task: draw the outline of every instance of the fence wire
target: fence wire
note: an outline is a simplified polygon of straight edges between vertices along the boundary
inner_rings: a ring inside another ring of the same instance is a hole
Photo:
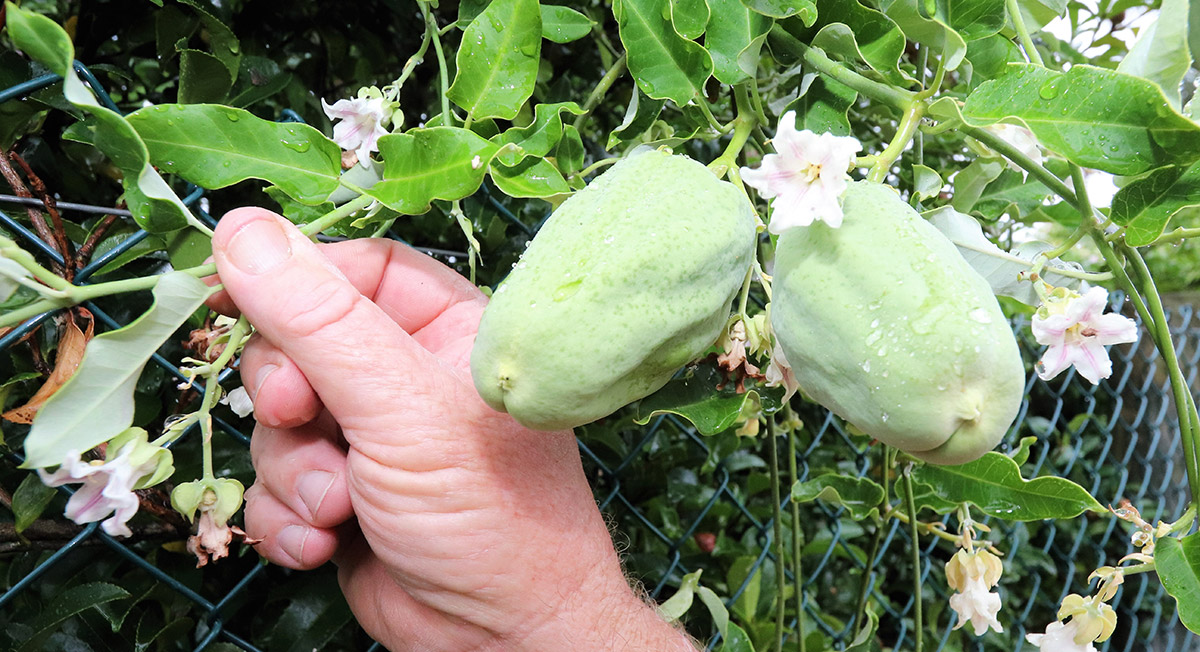
[[[765,438],[742,440],[731,434],[704,438],[687,422],[671,416],[659,416],[645,426],[635,426],[628,416],[616,416],[578,431],[580,449],[599,505],[612,522],[629,571],[655,599],[669,596],[684,574],[705,568],[702,583],[723,588],[737,620],[767,619],[776,575],[770,506],[764,488]],[[1083,382],[1072,372],[1046,383],[1031,373],[1020,413],[1000,450],[1012,449],[1023,436],[1037,437],[1024,475],[1057,475],[1077,481],[1106,505],[1129,498],[1149,521],[1178,519],[1188,500],[1178,429],[1166,374],[1147,336],[1135,344],[1112,347],[1114,376],[1097,387]],[[184,615],[175,614],[175,649],[285,649],[262,644],[261,598],[281,583],[303,595],[307,584],[336,592],[329,573],[294,573],[260,563],[250,552],[199,571],[190,568],[190,556],[164,552],[161,540],[127,542],[109,536],[92,523],[42,545],[50,549],[8,553],[0,561],[0,623],[21,603],[40,604],[52,600],[52,587],[95,565],[130,583],[146,587],[143,597],[165,590],[185,599]],[[935,650],[1032,650],[1023,635],[1044,630],[1066,593],[1086,593],[1089,572],[1134,551],[1127,532],[1113,518],[1083,517],[1075,520],[1013,524],[991,520],[991,540],[1006,554],[1001,619],[1007,631],[979,638],[954,632],[943,568],[952,551],[935,539],[922,544],[921,576],[925,590],[925,619],[941,633],[925,647]],[[880,613],[879,641],[895,650],[914,648],[909,532],[893,519],[878,532],[819,502],[802,506],[805,632],[821,634],[839,650],[853,638],[858,584],[868,566],[876,568],[869,580],[870,605]],[[1099,650],[1186,652],[1200,649],[1198,638],[1179,626],[1173,602],[1152,573],[1129,577],[1112,602],[1119,615],[1117,632]],[[836,468],[879,480],[881,452],[821,408],[805,405],[800,412],[806,426],[795,435],[799,479]],[[295,627],[325,627],[316,638],[336,650],[350,639],[377,650],[353,622],[343,602],[296,615]],[[1171,330],[1187,379],[1194,387],[1200,367],[1200,323],[1192,306],[1184,302],[1169,310]],[[217,420],[227,472],[248,474],[249,423]],[[62,263],[60,256],[19,221],[0,210],[0,227],[40,256]],[[74,280],[82,285],[149,235],[139,230],[81,270]],[[176,359],[164,350],[142,379],[172,384],[185,380]],[[81,611],[41,623],[55,632],[95,630],[95,613]],[[25,97],[60,80],[49,74],[0,91],[0,103]],[[29,320],[0,339],[1,353],[51,319],[49,313]],[[515,217],[484,188],[482,202],[531,237],[536,228]],[[1027,361],[1040,354],[1025,321],[1014,323]],[[205,191],[192,187],[184,200],[210,226],[216,223],[201,207]],[[75,66],[105,106],[117,108],[85,66]],[[123,326],[94,301],[85,305],[108,330]],[[27,624],[7,622],[14,642],[41,633]],[[104,207],[60,202],[63,213],[97,211]],[[700,615],[690,625],[702,636],[713,631]],[[191,431],[178,445],[194,445],[199,434]],[[118,626],[112,609],[102,612],[115,632]],[[10,451],[8,461],[19,464],[21,456]],[[44,649],[57,649],[53,633]]]

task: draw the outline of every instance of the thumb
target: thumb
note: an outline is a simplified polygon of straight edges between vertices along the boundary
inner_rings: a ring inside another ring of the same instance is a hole
[[[214,257],[220,279],[233,302],[264,337],[295,362],[332,415],[345,427],[361,430],[387,426],[389,412],[420,386],[428,388],[430,376],[447,377],[436,370],[443,364],[417,342],[368,298],[362,295],[318,248],[287,220],[263,208],[245,208],[231,211],[219,223],[213,238]]]

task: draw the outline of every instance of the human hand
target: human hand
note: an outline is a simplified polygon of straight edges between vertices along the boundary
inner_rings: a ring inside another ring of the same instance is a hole
[[[246,529],[265,558],[290,568],[309,569],[333,559],[349,605],[368,634],[394,650],[694,650],[688,638],[665,623],[628,588],[607,530],[588,487],[572,434],[530,431],[483,404],[469,375],[469,354],[486,299],[470,282],[428,257],[391,240],[358,240],[326,245],[313,244],[284,219],[263,209],[245,208],[227,214],[216,229],[213,254],[225,291],[211,301],[218,310],[243,313],[259,331],[245,349],[240,369],[258,421],[250,448],[258,478],[246,495]]]

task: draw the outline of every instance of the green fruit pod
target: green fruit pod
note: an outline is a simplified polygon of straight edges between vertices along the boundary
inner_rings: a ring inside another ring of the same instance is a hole
[[[544,224],[513,271],[497,289],[483,315],[471,358],[471,371],[478,393],[492,408],[507,412],[527,427],[548,430],[572,428],[596,420],[661,388],[680,367],[700,356],[718,338],[730,314],[732,304],[754,259],[757,221],[746,195],[690,158],[647,149],[621,161],[564,202]]]
[[[986,281],[966,263],[953,244],[887,186],[868,182],[851,183],[844,196],[844,224],[835,230],[820,222],[783,232],[777,243],[771,325],[803,392],[854,426],[887,444],[934,464],[961,464],[976,459],[997,445],[1015,418],[1024,395],[1025,371],[1014,335]]]

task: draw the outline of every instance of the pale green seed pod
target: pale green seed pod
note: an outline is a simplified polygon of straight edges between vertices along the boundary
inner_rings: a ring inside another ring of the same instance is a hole
[[[1014,335],[986,281],[965,262],[952,243],[884,184],[852,182],[844,195],[844,222],[837,230],[819,222],[785,232],[778,240],[770,322],[803,392],[858,428],[885,443],[935,464],[961,464],[979,457],[996,446],[1014,420],[1024,393],[1025,371]]]
[[[472,376],[480,396],[495,409],[506,411],[525,426],[545,430],[572,428],[595,420],[662,387],[679,368],[699,356],[717,339],[731,312],[731,305],[754,258],[757,221],[744,194],[689,158],[646,150],[622,161],[563,203],[543,226],[514,270],[496,291],[483,316],[471,359]]]

